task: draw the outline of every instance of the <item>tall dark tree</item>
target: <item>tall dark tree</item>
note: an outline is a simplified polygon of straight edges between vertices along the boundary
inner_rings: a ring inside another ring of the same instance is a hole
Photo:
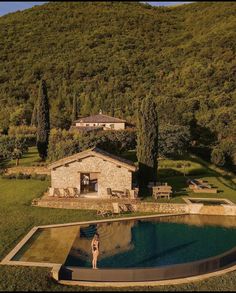
[[[77,98],[76,94],[74,94],[73,99],[72,114],[72,122],[76,120],[78,117],[78,105]]]
[[[149,181],[156,182],[157,180],[157,169],[158,163],[157,165],[158,147],[158,119],[157,108],[153,99],[150,95],[143,99],[138,115],[137,142],[137,154],[139,165],[139,183],[140,187],[146,187]]]
[[[31,124],[32,126],[36,126],[37,128],[37,117],[38,119],[37,114],[37,110],[38,102],[36,102],[34,106],[31,118]]]
[[[37,146],[39,154],[42,160],[45,160],[47,156],[48,143],[49,137],[50,128],[49,109],[49,103],[48,99],[46,82],[43,79],[40,84],[38,101],[37,114]]]

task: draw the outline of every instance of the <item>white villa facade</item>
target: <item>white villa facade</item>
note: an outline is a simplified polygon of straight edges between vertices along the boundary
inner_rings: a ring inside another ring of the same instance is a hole
[[[72,128],[73,129],[82,130],[80,131],[87,130],[94,130],[98,129],[107,130],[123,130],[132,125],[126,122],[128,121],[122,119],[116,118],[111,116],[105,115],[100,112],[99,114],[81,118],[75,121],[74,122]]]

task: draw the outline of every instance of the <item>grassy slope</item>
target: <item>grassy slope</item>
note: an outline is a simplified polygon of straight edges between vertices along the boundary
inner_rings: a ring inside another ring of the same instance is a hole
[[[23,236],[29,229],[35,225],[67,222],[71,221],[88,220],[96,218],[94,212],[90,211],[66,210],[61,210],[41,208],[31,207],[30,203],[33,198],[36,197],[47,188],[48,182],[44,181],[28,180],[8,180],[0,179],[0,220],[1,224],[0,229],[0,258],[4,257]],[[58,285],[50,279],[50,270],[42,268],[18,267],[0,266],[0,291],[6,290],[9,291],[27,290],[48,291],[87,291],[92,289],[77,287],[70,287]],[[235,285],[236,273],[231,273],[222,277],[212,278],[206,281],[176,286],[152,287],[144,288],[147,290],[153,291],[164,290],[168,291],[195,290],[236,290]],[[135,290],[142,290],[142,288],[136,287]],[[130,287],[126,290],[133,290]],[[110,288],[105,290],[112,290]],[[102,289],[98,289],[100,292]]]
[[[222,198],[226,198],[236,203],[236,181],[235,175],[225,171],[193,155],[187,155],[189,156],[179,159],[172,160],[170,159],[164,159],[159,161],[159,180],[162,182],[166,182],[173,187],[174,193],[172,197],[169,202],[178,203],[182,203],[184,202],[182,198],[184,196],[199,197],[206,197],[211,198],[215,197]],[[188,178],[197,178],[205,180],[209,182],[213,186],[218,188],[219,192],[216,194],[210,194],[204,193],[200,194],[192,192],[187,186],[186,182]],[[124,154],[127,159],[131,160],[137,164],[137,159],[134,151],[130,151]],[[167,202],[167,199],[160,199],[156,202]],[[148,197],[144,200],[153,201],[153,197]],[[176,175],[168,175],[175,170]],[[189,167],[183,167],[186,166],[187,163]],[[185,172],[186,176],[183,176]]]
[[[62,109],[56,110],[60,92],[64,90],[63,83],[67,85],[67,93],[62,96],[65,100],[66,118],[71,114],[71,95],[75,91],[81,97],[81,114],[86,116],[87,108],[95,114],[101,109],[110,112],[116,99],[116,115],[129,119],[133,118],[139,102],[150,90],[161,106],[160,117],[162,123],[168,122],[189,124],[189,117],[195,110],[200,124],[213,130],[230,131],[232,125],[235,89],[234,77],[235,21],[235,3],[193,3],[172,9],[148,6],[136,3],[125,4],[107,3],[64,3],[50,3],[27,10],[0,17],[0,61],[0,93],[9,105],[0,109],[1,117],[6,122],[19,104],[27,104],[32,112],[37,94],[37,79],[43,71],[47,81],[53,121],[56,127],[63,114]],[[84,97],[90,95],[94,106],[86,106]],[[224,128],[224,116],[229,122]],[[173,96],[176,106],[173,112]]]

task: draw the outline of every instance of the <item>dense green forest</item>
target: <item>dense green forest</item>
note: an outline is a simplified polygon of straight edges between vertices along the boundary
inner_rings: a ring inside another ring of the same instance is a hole
[[[201,145],[220,148],[233,159],[235,155],[236,117],[236,2],[209,2],[193,3],[170,8],[164,7],[156,7],[136,2],[53,2],[0,17],[0,128],[6,131],[11,126],[30,123],[38,93],[40,79],[43,78],[47,81],[50,106],[51,127],[69,128],[71,122],[73,98],[78,96],[80,116],[95,113],[102,109],[104,113],[114,115],[132,122],[137,122],[137,111],[143,98],[150,94],[157,103],[160,126],[168,124],[190,127],[192,139],[196,146]]]

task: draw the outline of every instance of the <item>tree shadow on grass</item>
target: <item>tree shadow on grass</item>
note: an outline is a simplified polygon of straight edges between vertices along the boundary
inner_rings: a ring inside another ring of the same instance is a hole
[[[217,176],[216,179],[218,181],[225,186],[236,191],[236,185],[231,179],[227,179],[221,176]],[[223,180],[221,179],[223,178],[229,182],[231,183],[227,183]]]

